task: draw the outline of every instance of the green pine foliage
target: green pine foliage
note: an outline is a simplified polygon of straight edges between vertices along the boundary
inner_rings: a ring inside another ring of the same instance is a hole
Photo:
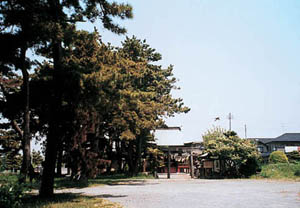
[[[175,85],[176,80],[172,75],[173,66],[163,69],[158,65],[154,65],[155,61],[159,61],[162,56],[143,41],[139,40],[135,37],[125,39],[121,48],[115,48],[102,42],[97,31],[90,33],[83,31],[76,31],[75,27],[68,27],[65,35],[66,39],[63,49],[65,55],[62,60],[64,68],[61,72],[62,79],[65,80],[60,92],[64,102],[61,108],[60,123],[64,127],[65,141],[66,145],[77,146],[70,151],[70,156],[75,155],[72,159],[72,163],[81,166],[83,163],[86,167],[73,167],[86,170],[87,177],[96,177],[97,165],[101,166],[101,159],[111,159],[111,157],[122,157],[124,148],[131,149],[131,159],[127,158],[129,162],[133,162],[130,171],[136,168],[132,166],[138,164],[137,170],[140,170],[140,162],[142,158],[147,158],[147,141],[153,141],[153,136],[149,133],[156,128],[164,125],[164,119],[168,116],[172,116],[176,113],[187,113],[190,109],[185,107],[181,99],[173,99],[170,93],[172,89],[178,89]],[[50,111],[43,110],[50,108],[51,101],[48,96],[40,99],[39,90],[52,92],[51,87],[53,80],[51,71],[53,67],[50,62],[46,62],[38,68],[36,75],[33,79],[32,89],[33,99],[38,101],[35,112],[39,115],[41,121],[46,125],[52,115]],[[109,146],[104,150],[93,148],[87,151],[86,143],[93,144],[99,142]],[[113,142],[122,143],[117,152],[118,156],[111,151]],[[99,161],[91,164],[86,160]],[[94,132],[102,133],[94,136]],[[85,136],[89,133],[90,137]]]
[[[40,167],[44,159],[44,157],[43,157],[41,152],[39,151],[37,151],[33,150],[32,153],[32,164],[34,168],[38,167],[39,165]]]
[[[172,97],[171,91],[177,89],[172,65],[165,68],[156,63],[163,57],[147,44],[145,40],[140,40],[135,37],[125,39],[120,48],[103,43],[97,30],[91,33],[86,31],[80,31],[76,29],[76,23],[83,21],[89,21],[93,23],[100,20],[104,28],[118,34],[124,34],[127,30],[113,21],[116,17],[123,20],[133,18],[132,7],[128,4],[105,1],[54,0],[44,1],[27,1],[17,0],[11,1],[5,0],[0,2],[0,43],[7,46],[0,49],[0,55],[1,95],[0,99],[1,115],[10,121],[10,127],[27,146],[23,146],[27,162],[30,157],[27,153],[30,145],[30,136],[35,135],[46,138],[44,175],[41,188],[42,195],[47,195],[53,193],[53,173],[57,152],[64,153],[60,158],[66,161],[72,169],[73,174],[79,173],[82,178],[97,176],[98,170],[104,167],[110,170],[113,162],[121,163],[125,159],[125,167],[129,167],[129,173],[136,173],[141,170],[143,159],[156,158],[156,154],[148,158],[149,141],[154,141],[151,131],[165,125],[165,119],[179,113],[187,113],[190,109],[185,106],[182,99]],[[42,58],[43,62],[26,58],[26,51],[30,49],[34,55]],[[33,153],[33,159],[34,165],[38,165],[41,160],[37,153]],[[4,83],[13,83],[15,87],[6,87]],[[17,77],[18,73],[13,72],[21,70],[22,76]],[[5,52],[4,48],[10,49]]]
[[[21,166],[22,161],[22,157],[19,152],[21,148],[21,139],[19,135],[12,129],[11,129],[9,124],[7,123],[2,123],[0,126],[3,129],[0,129],[0,148],[1,146],[0,153],[0,158],[1,162],[0,171],[7,170],[19,170]]]

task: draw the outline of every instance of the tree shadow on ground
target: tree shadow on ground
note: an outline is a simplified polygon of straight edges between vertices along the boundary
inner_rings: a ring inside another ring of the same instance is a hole
[[[53,195],[55,196],[45,198],[41,198],[37,195],[31,194],[29,194],[24,198],[22,207],[25,208],[84,208],[92,208],[96,207],[107,208],[120,208],[121,206],[117,203],[111,202],[105,199],[106,198],[111,198],[126,197],[126,195],[114,195],[106,194],[95,196],[91,196],[81,195],[81,193],[62,193],[58,194]]]
[[[102,194],[100,195],[96,195],[93,197],[104,198],[119,198],[126,197],[129,195],[116,195],[106,194]]]
[[[81,201],[85,199],[90,199],[94,197],[88,196],[82,196],[78,193],[59,193],[61,194],[56,194],[50,197],[45,198],[41,198],[37,195],[33,194],[29,194],[24,198],[22,207],[27,208],[35,208],[44,207],[51,204],[58,204],[68,202],[77,202]]]
[[[155,185],[160,183],[147,183],[146,181],[142,180],[143,181],[139,180],[121,180],[119,181],[112,181],[111,183],[107,183],[106,185],[113,186],[120,186],[124,185],[135,186],[142,186]]]
[[[68,177],[64,177],[66,178],[56,178],[54,184],[54,188],[57,189],[75,188],[84,188],[89,186],[90,184],[88,180],[80,180],[76,181],[72,180]]]
[[[102,183],[100,184],[113,186],[116,185],[134,185],[136,186],[141,185],[143,185],[141,186],[146,185],[146,181],[145,180],[129,179],[117,179],[119,180],[113,179],[102,179],[99,181],[99,179],[94,180],[96,181],[91,180],[91,181],[93,184],[97,184],[97,182],[98,182]]]
[[[80,189],[81,188],[92,187],[90,186],[108,185],[112,186],[119,185],[124,185],[141,186],[148,185],[144,179],[127,179],[123,178],[119,179],[109,178],[101,178],[91,179],[79,181],[74,181],[67,177],[63,178],[59,178],[55,179],[55,185],[54,185],[56,189],[76,188]]]

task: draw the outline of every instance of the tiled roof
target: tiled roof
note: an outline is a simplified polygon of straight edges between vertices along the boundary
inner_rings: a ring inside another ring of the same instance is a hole
[[[300,133],[286,133],[278,137],[274,138],[253,138],[253,139],[262,143],[265,144],[273,142],[300,142]]]
[[[272,142],[300,142],[300,133],[286,133],[272,140]]]
[[[275,139],[273,138],[253,138],[252,140],[258,141],[264,144],[271,142],[271,141]]]

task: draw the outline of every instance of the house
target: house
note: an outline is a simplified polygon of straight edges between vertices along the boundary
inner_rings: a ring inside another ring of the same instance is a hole
[[[189,143],[185,143],[182,145],[160,145],[158,146],[160,150],[164,152],[165,157],[164,162],[165,165],[158,170],[159,173],[167,173],[168,165],[168,154],[170,154],[170,173],[190,173],[191,165],[190,159],[192,154],[195,155],[202,154],[203,147],[201,142],[187,142]]]
[[[287,133],[275,138],[254,138],[250,139],[256,141],[258,150],[261,154],[263,158],[268,158],[272,151],[281,151],[285,152],[286,147],[290,146],[294,146],[299,147],[300,145],[300,133]]]
[[[196,166],[196,177],[201,178],[219,178],[221,171],[221,166],[222,162],[218,157],[214,157],[209,154],[210,153],[206,153],[199,156],[200,161],[199,162]]]

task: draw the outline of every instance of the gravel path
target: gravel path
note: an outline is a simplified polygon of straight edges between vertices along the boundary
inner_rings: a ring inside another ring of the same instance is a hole
[[[215,180],[187,179],[183,180],[179,179],[175,180],[161,179],[157,180],[135,181],[135,182],[116,185],[94,187],[90,188],[64,190],[64,192],[74,192],[88,195],[92,195],[110,200],[121,204],[126,208],[210,208],[214,207],[227,208],[300,208],[300,182],[273,181],[263,180]]]

